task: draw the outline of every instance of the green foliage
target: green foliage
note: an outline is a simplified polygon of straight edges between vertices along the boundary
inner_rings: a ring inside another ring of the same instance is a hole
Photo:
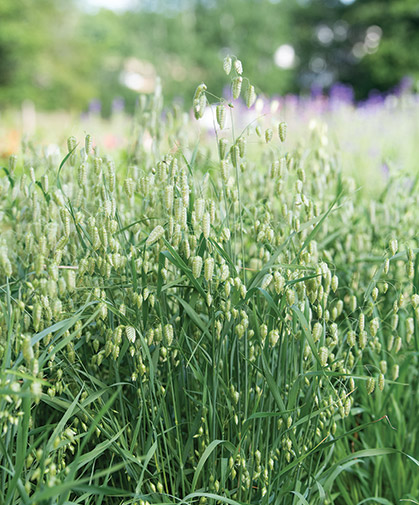
[[[40,0],[36,2],[24,0],[4,0],[0,7],[0,35],[1,71],[0,102],[2,106],[18,105],[24,100],[31,100],[42,109],[56,109],[64,106],[77,109],[84,106],[95,92],[91,77],[94,70],[94,59],[82,39],[75,37],[75,28],[77,21],[76,13],[71,10],[71,4],[60,0]]]
[[[98,99],[103,103],[102,114],[109,117],[115,97],[123,97],[128,111],[133,112],[139,91],[125,86],[123,76],[132,61],[136,70],[147,68],[154,83],[155,75],[161,76],[167,105],[178,97],[188,105],[196,81],[205,81],[215,94],[221,95],[223,83],[220,63],[226,54],[246,55],[248,71],[253,75],[256,91],[262,90],[270,96],[308,90],[313,83],[326,88],[337,80],[353,85],[358,98],[365,98],[371,89],[386,91],[406,76],[418,80],[418,15],[415,0],[399,0],[395,3],[372,0],[355,1],[348,6],[339,1],[313,0],[302,2],[273,2],[269,0],[189,1],[166,1],[142,2],[132,11],[116,13],[108,10],[90,11],[74,0],[3,0],[0,9],[0,108],[18,106],[25,100],[32,100],[39,109],[87,110],[90,100]],[[297,59],[294,68],[283,70],[274,64],[274,55],[278,47],[287,42],[295,46]],[[368,43],[366,37],[370,27],[378,26],[381,33],[377,47],[374,31]],[[316,34],[320,27],[328,31],[322,44]],[[332,40],[326,40],[331,32]]]
[[[266,0],[256,9],[252,4],[244,0],[215,4],[198,3],[191,8],[181,3],[175,8],[172,2],[155,2],[152,7],[144,5],[138,10],[119,14],[103,9],[95,13],[81,12],[72,1],[41,0],[37,2],[5,0],[0,8],[0,49],[1,59],[0,106],[19,105],[23,99],[31,99],[40,109],[85,109],[92,98],[100,99],[104,105],[103,113],[109,116],[112,100],[118,96],[125,99],[128,110],[133,111],[138,94],[121,84],[120,78],[129,57],[149,63],[162,78],[168,104],[175,98],[191,97],[195,80],[205,80],[217,94],[221,93],[222,75],[219,64],[225,52],[248,53],[248,69],[254,74],[265,77],[255,84],[262,87],[269,93],[279,93],[288,90],[293,74],[281,72],[273,66],[273,53],[276,47],[286,39],[287,29],[283,8]]]
[[[339,1],[319,0],[310,0],[306,2],[297,2],[291,19],[295,27],[293,38],[300,60],[298,70],[300,84],[307,89],[313,84],[326,88],[336,81],[352,84],[358,99],[366,98],[371,90],[387,91],[399,84],[402,79],[408,77],[412,79],[414,85],[419,78],[419,13],[416,0],[399,0],[395,3],[381,0],[359,0],[347,4]],[[317,64],[318,70],[314,62],[316,58],[323,61],[323,65]],[[323,28],[323,36],[319,34]]]

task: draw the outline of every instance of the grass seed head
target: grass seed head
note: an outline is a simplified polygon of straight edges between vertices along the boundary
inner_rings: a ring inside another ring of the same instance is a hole
[[[242,75],[243,71],[243,69],[242,62],[238,59],[237,58],[234,62],[234,68],[236,72],[240,75]]]
[[[192,259],[192,273],[195,279],[199,278],[201,274],[203,261],[201,256],[197,255]]]
[[[257,97],[254,86],[252,85],[248,85],[245,95],[246,106],[249,108],[255,103]]]
[[[161,225],[157,225],[152,231],[149,235],[146,242],[146,247],[149,247],[162,238],[165,232],[163,227]]]
[[[225,125],[226,115],[226,108],[224,104],[218,104],[216,108],[216,119],[219,126],[221,130],[224,129]]]
[[[229,75],[231,71],[232,67],[232,60],[230,56],[228,56],[224,58],[223,64],[223,68],[226,74]]]
[[[236,77],[235,77],[232,82],[232,89],[233,99],[238,99],[240,95],[242,86],[243,78],[240,76]]]
[[[287,130],[287,126],[286,122],[283,121],[278,124],[278,134],[281,141],[281,142],[285,142]]]
[[[369,377],[367,380],[366,386],[367,392],[368,394],[372,394],[375,388],[375,380],[373,377]]]

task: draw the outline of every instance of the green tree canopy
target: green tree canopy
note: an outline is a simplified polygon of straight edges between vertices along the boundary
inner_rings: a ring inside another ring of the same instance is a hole
[[[122,97],[131,111],[138,97],[138,88],[126,85],[127,68],[134,66],[161,77],[166,101],[181,96],[188,107],[196,85],[203,80],[216,93],[221,95],[223,87],[228,81],[222,71],[222,58],[229,53],[241,58],[258,91],[271,95],[308,90],[313,84],[325,88],[338,80],[353,85],[358,98],[364,98],[372,88],[384,91],[394,86],[405,76],[419,80],[419,3],[415,0],[355,0],[351,3],[340,0],[228,0],[159,0],[138,2],[138,8],[127,12],[113,12],[108,10],[86,11],[74,0],[1,0],[0,5],[0,107],[15,106],[28,99],[41,109],[86,109],[91,100],[100,99],[103,105],[102,111],[107,114],[115,97]],[[290,44],[296,49],[296,65],[280,69],[275,63],[275,52],[282,44]]]
[[[299,58],[297,77],[300,86],[307,89],[312,85],[327,87],[335,81],[340,81],[353,85],[357,98],[365,98],[372,89],[386,91],[395,86],[406,76],[415,80],[419,79],[419,3],[415,0],[355,0],[351,2],[335,0],[307,0],[295,3],[292,18],[295,27],[293,39]]]

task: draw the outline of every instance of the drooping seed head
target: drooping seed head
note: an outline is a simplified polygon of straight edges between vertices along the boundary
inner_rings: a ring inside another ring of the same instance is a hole
[[[152,231],[147,239],[146,243],[146,247],[148,247],[152,245],[156,242],[163,236],[165,232],[163,227],[161,225],[157,225]]]
[[[285,286],[286,282],[285,278],[277,271],[275,271],[274,274],[274,288],[276,293],[279,294],[282,292]]]
[[[223,104],[219,104],[216,108],[216,119],[220,129],[223,129],[225,126],[226,113],[226,109],[224,105]]]
[[[243,71],[242,62],[238,59],[236,59],[234,63],[234,68],[239,75],[242,75]]]
[[[313,327],[312,332],[313,341],[316,342],[320,339],[322,332],[323,328],[321,324],[322,323],[316,322]]]
[[[383,374],[382,373],[379,375],[378,382],[378,386],[380,390],[380,391],[384,391],[383,390],[385,386],[385,378]]]
[[[100,175],[100,174],[102,167],[102,158],[98,157],[95,157],[94,160],[94,169],[95,175]]]
[[[131,326],[126,326],[125,330],[127,338],[130,343],[134,343],[136,339],[136,335],[135,328]]]
[[[397,253],[398,247],[398,241],[395,239],[391,239],[389,243],[389,248],[392,255],[393,256]]]
[[[359,330],[362,331],[364,330],[365,326],[365,317],[364,313],[360,313],[359,320]]]
[[[350,309],[351,312],[355,312],[355,311],[357,307],[357,299],[355,295],[354,295],[350,297],[349,305]]]
[[[265,131],[265,142],[268,143],[272,140],[273,136],[273,130],[271,128],[267,128]]]
[[[80,188],[85,188],[87,183],[87,174],[86,165],[85,163],[81,163],[78,170],[78,184]]]
[[[243,78],[240,76],[236,77],[235,77],[232,82],[232,89],[233,99],[237,99],[240,95],[241,91]]]
[[[167,212],[171,212],[173,206],[174,196],[174,190],[173,185],[167,185],[164,190],[164,202]]]
[[[205,212],[202,219],[202,232],[205,238],[208,239],[210,235],[211,229],[211,221],[210,214],[209,212]]]
[[[198,255],[194,257],[192,261],[192,273],[193,275],[196,279],[200,277],[201,274],[203,261],[201,256]]]
[[[369,377],[366,384],[367,393],[370,394],[372,394],[375,388],[375,380],[373,377]]]
[[[289,288],[286,292],[286,296],[287,304],[290,306],[294,304],[295,302],[295,292],[293,289]]]
[[[77,144],[77,140],[76,137],[72,136],[70,136],[67,140],[68,153],[74,150]]]
[[[195,100],[199,99],[200,95],[206,91],[207,89],[207,85],[206,87],[205,83],[202,83],[198,85],[195,91],[193,99]]]
[[[246,147],[247,143],[245,138],[242,136],[240,136],[237,140],[237,144],[239,148],[239,154],[241,158],[244,158],[246,153]]]
[[[255,102],[257,97],[256,94],[255,89],[253,85],[249,85],[246,90],[245,97],[246,103],[246,105],[249,109]]]
[[[211,257],[210,257],[206,259],[204,263],[204,277],[207,282],[211,281],[213,276],[214,268],[214,259]]]
[[[224,58],[223,64],[223,68],[226,74],[229,75],[231,71],[232,67],[232,60],[230,56],[228,56]]]
[[[280,122],[278,126],[278,134],[281,141],[282,142],[284,142],[286,138],[287,126],[286,122],[282,121],[284,122]]]
[[[275,346],[279,339],[280,335],[279,336],[279,331],[276,329],[274,329],[269,332],[269,342],[272,347]]]
[[[9,156],[8,164],[9,170],[12,173],[16,167],[17,163],[17,155],[13,154]]]
[[[220,138],[218,142],[219,154],[221,160],[224,160],[226,156],[227,149],[228,143],[227,139],[223,138]]]
[[[261,288],[263,289],[267,289],[271,283],[273,279],[273,275],[271,274],[266,274],[262,280],[261,284]]]
[[[237,145],[233,145],[230,150],[230,155],[232,163],[234,167],[237,167],[239,162],[239,157],[240,153],[239,148]]]
[[[365,349],[367,342],[368,336],[366,331],[364,330],[362,331],[361,332],[360,330],[358,339],[359,343],[359,346],[361,350]]]
[[[174,330],[172,325],[170,324],[166,324],[164,327],[164,335],[166,339],[167,344],[170,346],[172,345],[174,337]]]
[[[329,357],[329,352],[328,348],[323,346],[324,347],[320,347],[319,352],[319,357],[321,366],[324,367],[327,365],[328,355]]]
[[[356,335],[354,331],[352,330],[350,330],[347,335],[347,340],[349,347],[354,347],[356,343]]]
[[[379,327],[379,319],[377,318],[371,319],[369,327],[370,331],[372,337],[375,337],[378,331]]]
[[[132,178],[129,178],[125,179],[123,187],[124,187],[124,190],[128,197],[130,198],[132,197],[134,193],[135,185],[134,181]]]
[[[89,155],[92,149],[92,138],[90,134],[87,134],[85,137],[85,152],[87,156]]]

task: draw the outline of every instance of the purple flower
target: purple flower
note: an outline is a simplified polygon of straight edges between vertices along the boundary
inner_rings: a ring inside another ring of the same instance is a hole
[[[123,98],[121,97],[115,97],[112,102],[111,108],[112,114],[118,114],[124,111],[125,106],[125,102]]]
[[[408,76],[404,76],[400,81],[393,89],[392,91],[394,95],[399,96],[400,96],[407,93],[412,92],[414,82],[412,78]]]
[[[331,87],[329,93],[330,99],[333,104],[353,104],[354,100],[354,91],[352,86],[339,82],[335,82]]]
[[[89,103],[88,110],[89,114],[98,115],[101,113],[102,105],[100,100],[96,98],[93,98]]]

